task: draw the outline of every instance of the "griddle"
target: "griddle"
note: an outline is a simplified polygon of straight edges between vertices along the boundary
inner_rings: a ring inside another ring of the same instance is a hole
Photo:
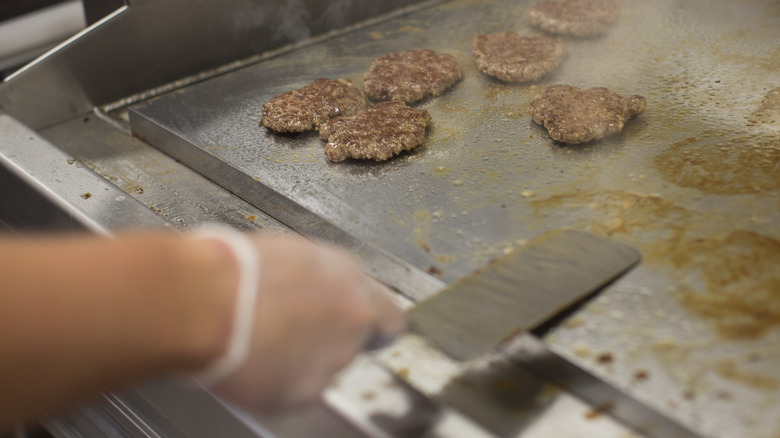
[[[567,40],[569,56],[554,73],[531,85],[505,85],[476,70],[469,48],[476,34],[513,30],[521,34],[537,34],[524,17],[532,2],[448,1],[390,20],[348,30],[331,38],[269,56],[256,63],[134,105],[129,109],[132,132],[274,217],[307,235],[344,242],[365,255],[373,270],[416,300],[550,229],[573,228],[607,236],[642,249],[646,262],[582,311],[547,333],[545,340],[566,357],[706,435],[758,437],[776,430],[780,408],[777,318],[775,312],[779,281],[775,267],[780,255],[780,110],[775,100],[780,86],[780,9],[774,1],[624,1],[619,23],[603,37]],[[418,104],[434,117],[425,146],[384,163],[327,161],[317,135],[276,135],[258,126],[262,104],[277,94],[307,85],[319,77],[351,79],[358,87],[372,60],[389,52],[423,47],[455,55],[465,69],[464,79],[442,96]],[[556,144],[527,115],[527,104],[547,86],[562,83],[582,87],[605,86],[622,95],[641,94],[649,100],[646,112],[628,123],[622,134],[597,142],[576,146]],[[408,276],[432,281],[407,282]]]

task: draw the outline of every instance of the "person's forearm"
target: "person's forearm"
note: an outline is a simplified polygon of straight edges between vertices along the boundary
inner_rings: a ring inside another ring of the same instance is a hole
[[[8,427],[11,421],[34,416],[45,410],[58,410],[70,403],[87,399],[98,392],[162,373],[198,370],[220,354],[230,333],[238,266],[222,243],[163,234],[116,239],[98,238],[47,238],[0,240],[0,426],[0,430]]]

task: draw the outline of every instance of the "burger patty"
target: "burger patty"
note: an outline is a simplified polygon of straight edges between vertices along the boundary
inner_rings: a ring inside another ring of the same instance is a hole
[[[529,21],[534,25],[548,32],[561,35],[576,36],[591,36],[604,33],[618,20],[620,8],[619,0],[550,0],[536,3],[528,13]]]
[[[462,67],[452,55],[446,54],[438,54],[433,51],[425,49],[419,49],[402,52],[392,52],[375,60],[364,77],[364,90],[369,97],[378,101],[390,100],[403,102],[410,104],[432,96],[438,96],[445,90],[458,81],[463,75]]]
[[[530,103],[530,111],[534,121],[544,126],[552,139],[563,143],[576,144],[600,139],[622,131],[625,123],[630,118],[642,113],[646,107],[646,98],[636,95],[625,98],[605,88],[592,88],[585,90],[566,85],[555,85],[547,88],[542,96],[538,97]]]
[[[432,118],[427,111],[412,109],[400,101],[384,102],[368,107],[354,115],[335,118],[323,123],[320,128],[320,138],[328,140],[325,152],[330,161],[339,162],[349,158],[383,161],[399,154],[403,151],[410,150],[422,144],[425,139],[426,129]]]
[[[324,122],[333,117],[343,115],[351,115],[368,105],[365,94],[346,79],[339,79],[333,80],[320,78],[311,84],[300,89],[287,92],[273,98],[262,107],[262,119],[260,124],[271,130],[284,133],[301,132],[317,128]]]
[[[558,67],[566,53],[564,41],[544,36],[522,37],[511,31],[478,36],[473,40],[472,48],[479,69],[486,74],[506,82],[524,82],[537,80]]]

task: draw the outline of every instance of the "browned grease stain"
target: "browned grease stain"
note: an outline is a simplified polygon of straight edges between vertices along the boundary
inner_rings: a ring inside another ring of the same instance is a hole
[[[447,254],[440,254],[435,258],[441,263],[449,263],[453,262],[457,260],[457,257]]]
[[[624,191],[582,192],[576,191],[531,201],[532,206],[538,216],[546,210],[561,208],[586,208],[595,213],[590,225],[593,231],[599,234],[613,234],[617,233],[630,234],[640,230],[664,230],[668,236],[676,238],[691,224],[692,213],[688,210],[673,203],[657,195],[645,195]]]
[[[766,123],[780,123],[780,86],[768,92],[756,110],[754,111],[749,119],[749,124]]]
[[[684,290],[679,299],[688,309],[711,320],[722,336],[733,339],[750,339],[759,337],[769,329],[780,326],[780,252],[780,241],[750,231],[736,230],[721,238],[687,239],[672,245],[668,249],[669,259],[681,276],[696,281],[692,275],[697,275],[703,284],[702,291],[694,284],[682,284]]]
[[[698,392],[702,390],[709,391],[708,385],[701,386],[702,378],[713,372],[724,379],[759,390],[774,391],[780,387],[780,383],[776,377],[749,371],[744,368],[751,362],[742,358],[727,358],[700,363],[695,372],[685,372],[678,375],[678,379],[685,383],[683,391],[686,398],[695,398]],[[696,363],[692,357],[697,347],[679,345],[670,339],[651,345],[656,357],[672,370],[681,371],[680,363]],[[722,390],[715,390],[714,395],[720,399],[730,399],[732,394]],[[649,374],[638,371],[635,375],[637,381],[650,378]]]
[[[466,101],[459,99],[453,99],[445,100],[443,99],[435,101],[435,106],[436,110],[444,114],[451,115],[456,115],[462,113],[469,115],[473,115],[475,111],[472,104]]]
[[[737,52],[725,50],[718,48],[713,49],[712,53],[720,57],[724,64],[731,64],[735,66],[750,66],[751,69],[761,68],[772,73],[780,68],[780,47],[776,47],[761,55],[746,53],[742,51]]]
[[[413,230],[414,240],[415,244],[425,252],[430,254],[431,250],[429,245],[431,238],[432,216],[428,210],[416,210],[413,214],[412,219],[415,226]]]
[[[656,166],[665,179],[681,187],[695,188],[707,193],[726,195],[756,193],[780,189],[780,137],[758,134],[748,134],[737,136],[723,133],[700,138],[693,137],[675,143],[666,151],[658,155],[655,160]]]
[[[433,265],[430,265],[429,267],[425,269],[426,272],[431,275],[435,277],[440,278],[443,276],[443,271],[437,267]]]
[[[758,111],[780,110],[780,86],[768,92],[758,109]]]
[[[727,379],[738,382],[757,389],[770,390],[775,390],[780,387],[780,381],[776,378],[739,369],[739,363],[732,360],[724,360],[716,364],[715,369],[721,376]]]
[[[483,99],[488,100],[493,100],[499,97],[502,97],[507,94],[508,90],[508,86],[505,84],[492,83],[488,83],[481,88]]]
[[[487,116],[492,116],[497,114],[504,118],[515,120],[519,120],[529,117],[529,105],[531,101],[542,93],[543,89],[536,85],[524,86],[520,86],[517,84],[493,83],[488,83],[481,87],[483,107],[479,111]]]
[[[459,130],[445,124],[436,124],[430,131],[430,135],[428,141],[432,143],[439,143],[451,140],[462,134]]]
[[[598,418],[602,416],[603,414],[607,414],[614,410],[615,406],[612,402],[608,402],[596,406],[589,410],[585,412],[584,417],[589,420],[593,420]]]
[[[551,208],[587,209],[593,212],[589,229],[596,234],[620,235],[623,240],[641,249],[645,262],[666,268],[677,289],[676,296],[688,310],[709,320],[724,339],[753,339],[780,325],[780,241],[751,231],[736,230],[724,235],[701,238],[695,232],[697,225],[707,220],[706,214],[692,212],[659,196],[617,191],[599,193],[573,192],[531,202],[536,212],[540,214]]]

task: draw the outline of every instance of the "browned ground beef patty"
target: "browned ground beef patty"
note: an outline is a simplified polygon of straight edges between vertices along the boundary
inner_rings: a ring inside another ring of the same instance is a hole
[[[642,113],[646,106],[646,98],[636,95],[625,98],[605,88],[592,88],[585,90],[566,85],[557,85],[546,88],[543,96],[538,97],[530,103],[530,111],[535,122],[544,125],[552,139],[565,143],[576,144],[599,139],[620,132],[628,119]]]
[[[551,0],[536,3],[527,15],[532,24],[548,32],[561,35],[578,36],[590,36],[605,33],[619,18],[620,4],[618,0]]]
[[[472,47],[479,69],[486,74],[507,82],[524,82],[537,80],[558,67],[566,53],[564,42],[561,40],[543,36],[523,37],[511,31],[478,36],[473,40]]]
[[[262,107],[262,119],[260,124],[271,130],[284,133],[299,132],[315,129],[330,118],[342,115],[351,115],[368,105],[365,94],[346,79],[317,79],[311,85],[284,93],[273,98]]]
[[[331,161],[338,162],[350,158],[384,161],[406,150],[410,150],[424,143],[427,126],[432,119],[428,111],[412,109],[401,102],[380,102],[363,110],[354,115],[334,118],[320,126],[320,138],[327,139],[326,154]]]
[[[448,54],[438,54],[433,51],[425,49],[420,49],[401,52],[392,52],[375,60],[364,77],[364,90],[369,97],[378,101],[389,100],[400,101],[410,104],[432,96],[438,96],[461,78],[463,73],[462,68],[455,58]]]

